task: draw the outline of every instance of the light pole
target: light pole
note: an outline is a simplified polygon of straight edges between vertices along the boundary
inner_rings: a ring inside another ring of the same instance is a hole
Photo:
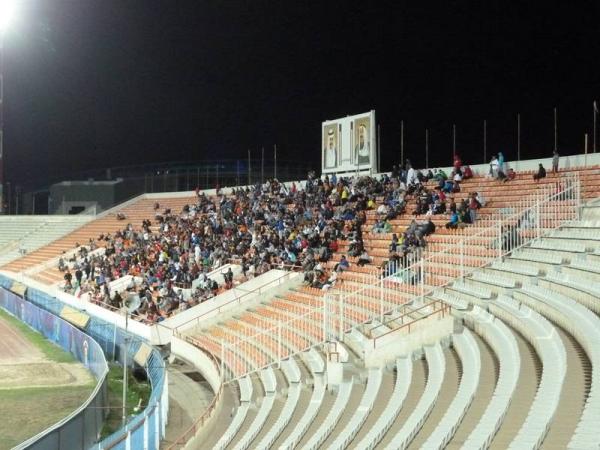
[[[128,327],[128,319],[129,313],[125,306],[125,330],[124,343],[123,368],[123,380],[122,403],[122,426],[125,426],[127,422],[127,384],[128,380],[127,375],[127,360],[129,348]]]
[[[4,52],[4,36],[15,14],[16,4],[14,0],[0,0],[0,213],[4,213],[4,197],[3,193],[4,181],[3,158],[4,126],[3,127],[4,120],[3,119],[4,87],[3,72],[4,66],[3,62]]]

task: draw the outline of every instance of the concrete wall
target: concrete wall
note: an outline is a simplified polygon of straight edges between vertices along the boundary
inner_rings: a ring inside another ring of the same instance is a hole
[[[81,206],[87,208],[96,204],[98,211],[108,209],[117,202],[126,199],[117,197],[117,185],[122,181],[118,180],[116,181],[67,181],[55,184],[50,187],[49,210],[49,214],[68,214],[72,207]]]
[[[243,304],[245,309],[254,302],[268,299],[281,290],[289,288],[289,282],[301,278],[298,273],[279,270],[274,269],[223,293],[201,304],[180,313],[162,322],[162,326],[171,329],[177,329],[181,332],[194,327],[211,319],[225,312],[238,308]]]
[[[363,346],[364,358],[366,367],[381,367],[387,363],[395,361],[396,358],[410,354],[426,345],[430,345],[450,336],[455,331],[455,319],[451,316],[447,315],[443,318],[440,314],[436,314],[427,318],[414,323],[410,328],[410,333],[407,327],[401,328],[377,339],[374,343],[372,339],[364,341]]]

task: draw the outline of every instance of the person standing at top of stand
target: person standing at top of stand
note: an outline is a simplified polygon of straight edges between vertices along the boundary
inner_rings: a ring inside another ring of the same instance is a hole
[[[455,173],[460,171],[462,166],[462,162],[460,156],[457,154],[455,154],[454,157],[453,165]]]
[[[559,158],[560,158],[557,150],[554,150],[553,152],[552,163],[552,173],[555,174],[558,172],[559,168]]]
[[[497,155],[498,163],[498,168],[499,172],[506,173],[504,168],[505,158],[502,152],[498,152],[498,157]]]

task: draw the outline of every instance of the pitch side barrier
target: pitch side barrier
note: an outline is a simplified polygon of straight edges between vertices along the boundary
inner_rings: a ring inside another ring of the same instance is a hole
[[[93,374],[97,382],[95,388],[83,404],[70,414],[50,427],[15,447],[15,449],[52,450],[66,450],[87,449],[95,443],[100,435],[108,405],[107,379],[108,367],[102,348],[95,340],[65,320],[41,308],[5,289],[0,289],[0,306],[18,319],[39,332],[49,340],[71,354]]]
[[[148,403],[140,414],[130,417],[126,425],[101,441],[93,442],[85,447],[95,450],[116,449],[114,450],[137,449],[159,450],[160,441],[165,435],[168,410],[168,387],[166,367],[160,352],[149,345],[137,336],[122,329],[114,324],[75,310],[65,310],[65,304],[48,294],[35,288],[26,287],[23,297],[35,305],[57,316],[61,316],[71,320],[70,315],[77,316],[78,327],[86,334],[94,339],[108,360],[123,363],[126,350],[128,366],[132,367],[136,365],[143,367],[151,384],[152,392]],[[0,286],[6,289],[11,289],[15,283],[13,279],[0,274]],[[79,447],[67,447],[74,450]]]

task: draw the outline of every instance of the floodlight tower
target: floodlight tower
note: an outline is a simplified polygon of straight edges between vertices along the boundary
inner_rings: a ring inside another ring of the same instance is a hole
[[[4,36],[13,19],[15,14],[16,4],[15,0],[0,0],[0,213],[4,213],[4,197],[3,193],[4,183],[3,156],[4,128],[3,112],[4,94],[4,79],[3,81],[4,63],[3,56]]]

